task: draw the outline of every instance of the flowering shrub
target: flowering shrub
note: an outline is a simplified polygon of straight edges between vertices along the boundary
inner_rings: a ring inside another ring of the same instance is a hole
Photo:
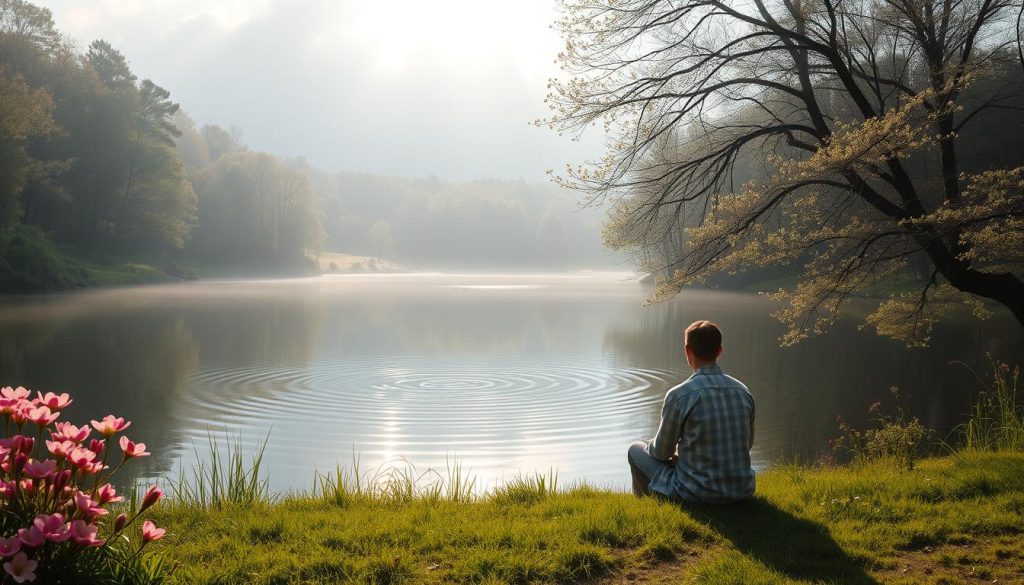
[[[3,559],[0,583],[79,583],[154,583],[166,576],[162,559],[141,554],[145,545],[162,537],[165,531],[144,520],[139,539],[129,537],[138,516],[162,498],[164,492],[155,485],[149,488],[138,502],[110,519],[113,505],[124,499],[110,482],[114,474],[131,459],[149,455],[145,445],[120,434],[115,451],[113,439],[132,425],[129,421],[110,415],[81,426],[58,420],[63,409],[73,402],[68,394],[36,393],[34,399],[26,388],[0,388],[0,414],[4,431],[0,443],[0,555]]]
[[[855,462],[885,460],[894,461],[901,469],[912,470],[934,433],[922,424],[916,417],[908,419],[900,401],[899,389],[895,386],[890,389],[896,408],[896,414],[882,414],[882,402],[874,402],[868,409],[875,427],[862,430],[853,428],[839,416],[837,420],[841,436],[829,442],[834,454],[846,453]]]

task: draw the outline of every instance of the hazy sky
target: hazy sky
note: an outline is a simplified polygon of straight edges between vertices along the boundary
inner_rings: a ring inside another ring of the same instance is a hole
[[[37,0],[53,11],[58,26],[84,46],[96,38],[105,38],[126,55],[137,75],[163,85],[197,122],[241,126],[246,144],[284,156],[302,156],[325,169],[462,179],[485,176],[540,179],[547,168],[559,169],[597,153],[597,136],[586,143],[573,143],[549,130],[527,125],[529,121],[548,114],[543,102],[548,78],[558,73],[554,60],[562,41],[549,27],[556,15],[554,0],[431,0]]]

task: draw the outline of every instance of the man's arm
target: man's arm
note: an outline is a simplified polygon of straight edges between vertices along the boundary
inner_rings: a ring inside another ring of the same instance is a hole
[[[752,449],[754,441],[755,417],[755,413],[756,405],[753,400],[751,400],[750,421],[750,426],[748,446],[748,450]]]
[[[663,406],[660,425],[655,437],[648,446],[648,454],[653,458],[664,461],[670,461],[676,454],[676,450],[683,427],[682,411],[678,406],[678,399],[673,399],[673,394],[669,393],[666,397]]]

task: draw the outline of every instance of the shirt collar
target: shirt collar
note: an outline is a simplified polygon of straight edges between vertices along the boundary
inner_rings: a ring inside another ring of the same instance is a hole
[[[696,374],[722,374],[722,371],[719,365],[715,364],[711,364],[703,366],[694,372]]]

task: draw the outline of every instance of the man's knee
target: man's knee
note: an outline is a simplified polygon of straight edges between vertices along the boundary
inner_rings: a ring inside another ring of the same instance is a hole
[[[627,460],[632,465],[636,465],[636,463],[640,457],[647,456],[647,443],[642,441],[636,441],[630,445],[627,451]]]

